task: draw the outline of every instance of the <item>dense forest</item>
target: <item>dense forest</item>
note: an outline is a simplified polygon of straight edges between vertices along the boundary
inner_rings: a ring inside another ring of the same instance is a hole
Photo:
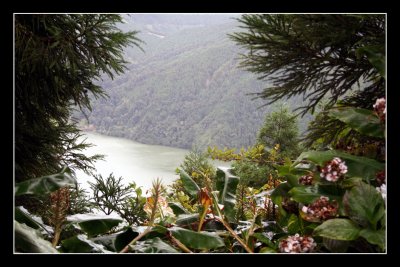
[[[233,21],[221,23],[227,16],[83,14],[15,14],[15,92],[14,253],[321,253],[387,253],[387,222],[386,127],[387,123],[386,92],[386,14],[242,14]],[[88,156],[83,152],[92,145],[82,141],[82,129],[93,129],[106,134],[122,136],[145,142],[185,147],[198,146],[190,151],[176,169],[179,178],[166,187],[158,177],[146,192],[134,182],[123,184],[124,177],[97,174],[93,164],[103,155]],[[89,193],[78,186],[75,170],[83,170],[94,178]],[[231,167],[215,167],[209,159],[227,161]],[[256,109],[260,105],[266,105],[265,109]],[[299,124],[306,130],[302,135]]]
[[[278,107],[274,105],[262,107],[264,103],[259,100],[253,100],[250,94],[260,92],[266,83],[257,80],[256,76],[239,68],[239,54],[244,51],[227,36],[238,29],[238,22],[228,15],[215,16],[211,15],[139,15],[124,16],[127,23],[120,26],[125,30],[139,30],[138,38],[144,41],[143,52],[138,49],[127,49],[126,59],[131,62],[126,73],[113,80],[108,79],[100,83],[110,97],[105,99],[92,100],[93,111],[85,111],[88,117],[88,121],[83,114],[75,114],[85,130],[90,123],[92,129],[103,134],[126,138],[148,144],[156,144],[190,149],[195,146],[204,150],[207,146],[236,147],[247,147],[254,144],[256,135],[266,115]],[[293,108],[304,104],[299,96],[288,101],[288,106]],[[305,130],[311,116],[309,115],[299,121],[300,132]]]

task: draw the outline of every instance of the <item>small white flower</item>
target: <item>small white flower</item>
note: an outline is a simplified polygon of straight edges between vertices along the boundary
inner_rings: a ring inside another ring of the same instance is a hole
[[[383,199],[386,201],[386,197],[387,193],[386,188],[386,184],[382,184],[380,187],[376,187],[376,190],[380,193],[381,193]]]

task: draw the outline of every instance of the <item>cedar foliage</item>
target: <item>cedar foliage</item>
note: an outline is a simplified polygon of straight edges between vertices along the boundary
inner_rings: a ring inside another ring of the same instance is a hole
[[[281,99],[287,98],[297,95],[303,95],[303,100],[308,100],[307,104],[299,108],[302,116],[309,111],[313,112],[319,102],[325,98],[329,99],[326,105],[331,106],[346,95],[348,103],[361,107],[371,107],[375,99],[384,95],[385,85],[384,78],[379,75],[379,71],[370,63],[367,51],[374,51],[385,55],[385,16],[370,14],[362,15],[340,14],[255,14],[253,15],[244,15],[238,20],[246,31],[235,33],[229,36],[237,43],[247,49],[247,53],[242,55],[242,67],[259,75],[259,79],[270,81],[273,85],[254,95],[267,100],[269,104]],[[353,95],[348,95],[352,89],[358,89]]]
[[[122,22],[121,16],[114,14],[67,14],[63,15],[43,14],[28,15],[18,13],[15,17],[15,180],[19,181],[54,173],[60,170],[60,166],[67,165],[74,169],[82,169],[89,173],[93,168],[92,163],[102,157],[98,155],[88,157],[79,152],[91,145],[84,142],[77,142],[81,135],[74,122],[70,120],[71,109],[75,107],[91,109],[89,94],[93,94],[96,98],[106,96],[102,88],[94,83],[106,75],[112,78],[117,74],[123,73],[126,63],[123,58],[123,47],[130,45],[138,45],[140,41],[135,36],[135,31],[124,33],[114,27],[116,23]]]

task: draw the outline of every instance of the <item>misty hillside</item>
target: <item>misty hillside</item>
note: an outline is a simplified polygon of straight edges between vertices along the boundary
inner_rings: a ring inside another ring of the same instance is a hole
[[[125,30],[139,30],[138,38],[145,42],[142,46],[144,53],[135,46],[126,51],[126,60],[130,62],[126,73],[112,80],[104,80],[101,84],[110,97],[93,101],[93,112],[88,112],[90,125],[99,133],[131,139],[142,143],[163,145],[191,149],[194,145],[203,148],[211,144],[221,147],[246,147],[253,144],[266,115],[273,107],[259,107],[266,103],[261,100],[254,100],[247,94],[261,91],[268,84],[257,80],[255,75],[238,68],[240,49],[226,35],[239,30],[237,21],[231,19],[232,15],[217,16],[213,15],[141,15],[124,16],[127,23],[120,26]],[[77,114],[82,124],[86,122],[82,114]],[[305,122],[300,128],[305,128]]]

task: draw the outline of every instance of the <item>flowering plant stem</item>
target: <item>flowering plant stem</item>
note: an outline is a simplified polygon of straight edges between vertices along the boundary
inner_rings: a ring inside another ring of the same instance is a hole
[[[157,210],[158,202],[159,197],[161,192],[161,182],[158,178],[153,184],[153,188],[154,204],[152,208],[152,210],[150,218],[149,225],[144,232],[140,234],[136,237],[127,245],[120,251],[120,253],[124,253],[128,252],[129,248],[129,246],[133,245],[134,243],[150,232],[153,225],[154,225],[155,215]]]
[[[200,232],[202,228],[203,222],[204,224],[204,219],[208,209],[208,206],[203,206],[204,209],[200,217],[200,221],[198,227],[198,232]]]
[[[124,253],[128,252],[129,248],[129,246],[134,244],[137,241],[150,232],[152,227],[150,225],[146,230],[133,239],[133,240],[120,251],[120,253]]]
[[[181,249],[185,252],[190,253],[194,253],[189,249],[182,243],[177,239],[171,235],[170,237],[173,242]]]
[[[225,220],[221,218],[217,217],[215,217],[217,220],[221,222],[224,226],[232,235],[241,245],[248,253],[253,253],[253,252],[246,244],[233,230]]]

